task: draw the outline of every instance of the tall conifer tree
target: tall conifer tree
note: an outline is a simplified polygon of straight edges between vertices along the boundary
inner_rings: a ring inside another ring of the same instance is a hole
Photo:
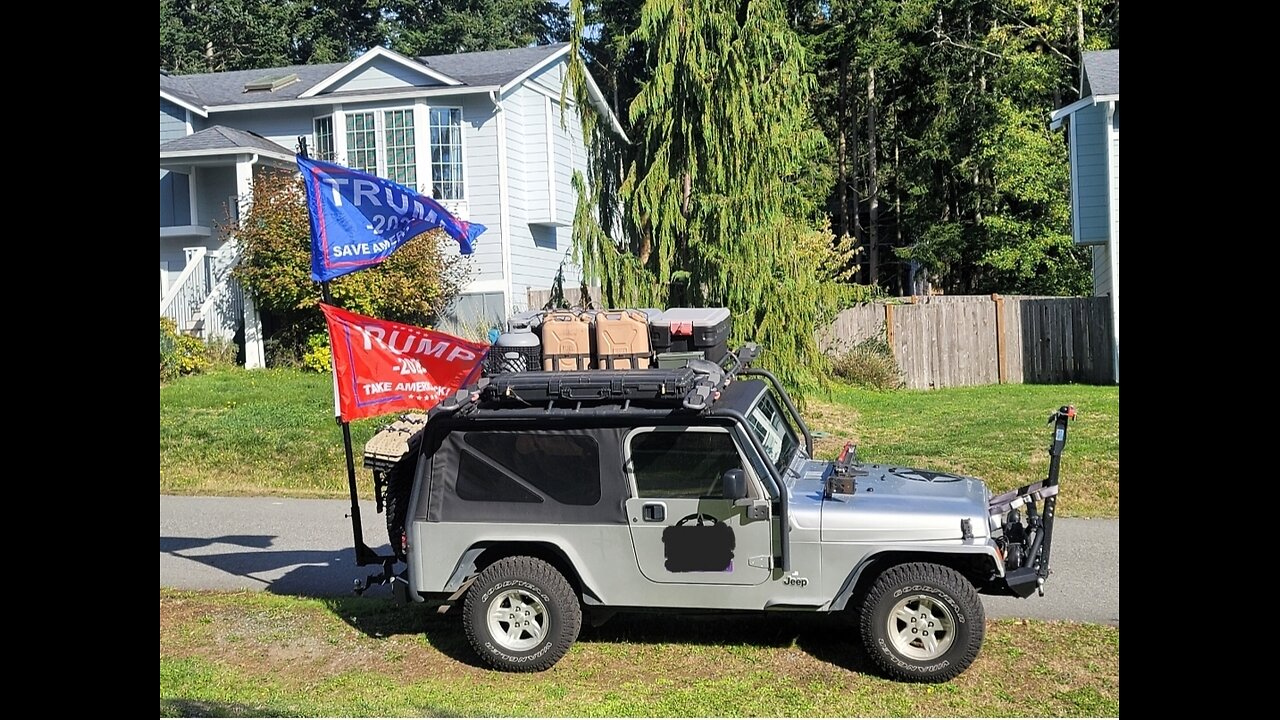
[[[735,341],[757,340],[766,348],[764,359],[794,390],[811,390],[822,383],[824,363],[813,336],[839,292],[831,271],[842,264],[826,225],[824,204],[830,187],[826,142],[811,113],[813,82],[799,38],[788,25],[779,0],[646,0],[640,7],[637,28],[617,40],[618,57],[643,56],[644,76],[623,120],[631,142],[625,143],[595,116],[587,118],[586,129],[593,151],[589,182],[581,182],[574,232],[576,258],[589,276],[600,280],[607,304],[637,306],[729,306],[735,317]],[[581,56],[575,52],[572,71],[582,107],[588,107]],[[581,2],[573,0],[579,38],[584,33]]]

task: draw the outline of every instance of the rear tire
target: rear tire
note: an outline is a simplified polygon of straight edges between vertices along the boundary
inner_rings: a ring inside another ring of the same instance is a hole
[[[577,638],[581,627],[582,613],[577,596],[562,574],[544,560],[526,556],[514,556],[501,559],[486,568],[467,591],[464,603],[464,625],[468,640],[481,659],[496,669],[515,672],[545,671],[561,659]]]
[[[886,676],[899,681],[936,683],[950,680],[968,668],[977,656],[985,636],[985,611],[973,585],[957,571],[941,565],[930,563],[908,563],[887,568],[872,584],[861,609],[861,633],[868,656]]]

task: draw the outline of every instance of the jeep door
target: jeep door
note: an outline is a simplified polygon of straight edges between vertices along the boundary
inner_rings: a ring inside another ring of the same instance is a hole
[[[760,519],[752,519],[749,505],[723,498],[722,479],[726,471],[737,469],[744,471],[749,499],[764,500],[768,499],[752,466],[746,461],[737,440],[727,427],[640,427],[628,433],[623,444],[625,467],[631,487],[631,496],[625,503],[638,568],[648,580],[659,583],[758,585],[770,577],[773,552],[772,523],[766,511]]]

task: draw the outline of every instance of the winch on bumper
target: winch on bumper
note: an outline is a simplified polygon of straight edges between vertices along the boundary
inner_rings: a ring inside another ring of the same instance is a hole
[[[1047,479],[991,497],[988,510],[995,541],[1004,558],[1005,574],[1001,581],[1009,594],[1025,598],[1038,590],[1043,595],[1043,584],[1051,573],[1050,552],[1056,505],[1061,454],[1066,441],[1068,423],[1076,414],[1073,406],[1062,406],[1048,421],[1055,426],[1050,452],[1050,464]]]

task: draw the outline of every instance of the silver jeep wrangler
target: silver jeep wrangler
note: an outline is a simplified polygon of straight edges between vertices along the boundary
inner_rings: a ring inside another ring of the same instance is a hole
[[[403,597],[450,607],[460,602],[467,638],[484,662],[506,671],[538,671],[554,666],[576,639],[584,618],[598,624],[617,611],[797,611],[854,613],[867,654],[886,676],[903,681],[941,682],[971,665],[983,641],[985,616],[979,593],[1029,596],[1047,579],[1059,460],[1072,410],[1065,406],[1051,418],[1055,426],[1048,478],[994,498],[979,479],[889,465],[859,463],[850,444],[835,462],[814,459],[811,434],[782,385],[769,372],[749,367],[756,351],[750,346],[732,355],[729,369],[698,361],[679,371],[659,370],[511,373],[469,389],[426,416],[405,416],[367,444],[364,465],[374,470],[379,509],[385,507],[394,557],[379,557],[357,542],[361,564],[383,563],[384,571],[365,582],[392,582]]]

